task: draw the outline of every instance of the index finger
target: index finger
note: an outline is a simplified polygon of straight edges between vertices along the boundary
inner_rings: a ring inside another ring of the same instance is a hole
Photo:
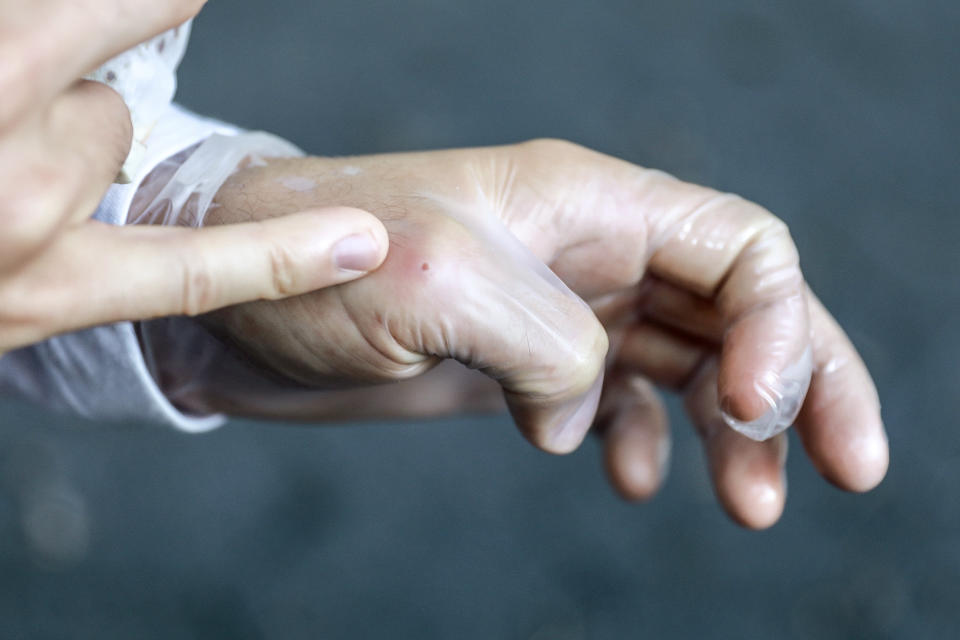
[[[0,131],[4,130],[21,115],[49,99],[103,62],[131,47],[180,24],[194,16],[207,0],[110,0],[0,0],[0,88]]]
[[[650,268],[655,274],[701,296],[712,297],[719,310],[725,330],[718,380],[721,406],[730,425],[754,439],[763,440],[788,427],[795,419],[810,379],[809,317],[798,253],[785,224],[763,208],[736,196],[681,182],[665,174],[653,171],[646,179],[640,203],[649,219]]]
[[[262,221],[195,229],[136,226],[117,227],[90,220],[59,234],[51,245],[13,275],[0,282],[0,352],[30,344],[55,334],[108,323],[173,315],[196,315],[227,306],[255,300],[292,297],[361,277],[384,261],[389,241],[382,223],[369,213],[345,207],[327,207]]]

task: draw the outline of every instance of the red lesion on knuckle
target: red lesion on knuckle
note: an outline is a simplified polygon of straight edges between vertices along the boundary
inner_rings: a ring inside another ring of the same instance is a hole
[[[456,285],[457,263],[470,253],[470,246],[475,242],[470,234],[459,224],[451,220],[441,219],[420,221],[415,227],[401,231],[393,229],[390,234],[390,249],[386,260],[377,273],[394,278],[395,283],[414,292],[423,291],[425,287],[442,287],[446,284]]]
[[[449,279],[449,259],[434,255],[421,250],[395,251],[392,246],[387,263],[378,271],[390,276],[394,285],[406,295],[421,298],[425,296],[429,299],[435,299],[440,290]]]

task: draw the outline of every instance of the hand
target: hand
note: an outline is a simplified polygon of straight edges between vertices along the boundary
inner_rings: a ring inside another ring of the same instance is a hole
[[[591,395],[597,369],[609,371],[596,425],[606,438],[607,468],[616,487],[629,498],[649,498],[661,479],[668,448],[665,414],[649,382],[682,390],[688,411],[703,440],[717,495],[731,517],[750,528],[770,526],[781,515],[784,499],[785,436],[758,443],[728,428],[721,407],[729,420],[753,421],[772,411],[791,420],[786,383],[807,354],[812,361],[813,378],[795,426],[808,454],[821,473],[840,488],[863,492],[877,484],[885,474],[888,456],[876,391],[860,358],[831,317],[805,287],[795,249],[784,224],[758,206],[559,141],[538,141],[517,146],[370,157],[277,161],[239,174],[221,190],[211,223],[267,218],[312,205],[343,203],[375,211],[391,233],[392,249],[384,266],[372,277],[337,288],[276,304],[251,304],[223,311],[209,321],[258,363],[306,385],[333,387],[411,377],[450,356],[500,380],[521,430],[537,445],[553,452],[573,449],[594,417]],[[585,300],[603,322],[602,338],[589,315],[538,264],[545,263]],[[443,400],[415,399],[422,412],[451,407]],[[230,409],[236,399],[221,388],[215,395],[218,408]],[[314,415],[324,416],[324,403],[339,392],[315,395]],[[410,382],[372,393],[399,395]],[[608,338],[612,346],[605,366],[598,365]],[[310,188],[292,190],[285,187],[291,177]],[[536,257],[537,261],[511,243],[515,237]],[[302,403],[293,413],[305,416]]]
[[[332,258],[334,242],[343,237],[370,238],[373,249],[363,271],[374,268],[385,255],[387,238],[381,223],[367,213],[341,208],[270,221],[200,232],[177,229],[117,228],[89,220],[119,171],[131,146],[131,122],[126,106],[117,94],[102,84],[76,80],[105,60],[192,17],[204,4],[203,0],[124,0],[106,3],[95,0],[0,0],[0,193],[0,353],[62,332],[108,322],[180,313],[197,313],[240,301],[297,294],[360,276],[359,271],[338,269]]]

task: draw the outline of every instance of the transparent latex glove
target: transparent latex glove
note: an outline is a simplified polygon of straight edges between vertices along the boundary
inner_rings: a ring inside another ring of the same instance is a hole
[[[406,198],[401,202],[378,201],[375,208],[390,234],[390,254],[376,275],[360,286],[331,288],[277,304],[238,306],[208,316],[208,322],[264,367],[300,385],[325,390],[411,379],[449,358],[480,371],[499,383],[520,431],[539,448],[556,453],[570,452],[582,442],[592,423],[600,395],[607,335],[587,304],[567,288],[548,267],[517,240],[495,216],[483,215],[459,203],[422,200],[414,208]],[[321,159],[270,160],[268,165],[243,170],[229,179],[206,216],[206,224],[258,220],[317,205],[326,199],[322,190],[336,189],[337,178],[353,174],[350,167],[329,173]],[[367,191],[370,198],[391,197],[385,192]]]
[[[788,394],[799,408],[798,432],[814,465],[832,482],[847,490],[865,491],[880,482],[887,467],[887,448],[874,385],[853,347],[804,284],[794,246],[783,223],[757,205],[560,141],[536,141],[515,146],[335,159],[279,160],[238,173],[221,190],[207,223],[214,224],[272,217],[305,207],[337,203],[364,208],[381,217],[391,236],[391,251],[381,270],[364,280],[284,302],[243,305],[213,314],[207,321],[260,366],[322,391],[292,388],[260,403],[249,384],[218,383],[216,374],[186,402],[200,408],[311,419],[389,413],[408,416],[455,409],[465,397],[470,408],[487,404],[489,389],[468,374],[451,372],[370,390],[346,388],[367,381],[399,380],[422,373],[442,357],[453,357],[496,377],[504,384],[521,427],[542,448],[559,451],[576,445],[589,418],[597,354],[606,344],[578,303],[542,269],[541,261],[594,309],[611,347],[605,363],[608,374],[595,424],[607,440],[607,465],[614,484],[629,498],[646,498],[656,490],[667,463],[669,444],[665,415],[651,384],[682,390],[705,447],[718,498],[735,520],[752,528],[772,525],[784,508],[784,435],[759,443],[729,428],[728,421],[755,422]],[[550,444],[550,420],[531,420],[515,401],[525,395],[544,404],[559,400],[560,415],[569,414],[572,398],[583,408],[563,447]],[[501,231],[502,224],[536,259],[519,251]],[[802,367],[807,356],[812,374],[805,400]],[[785,373],[800,385],[782,383]]]

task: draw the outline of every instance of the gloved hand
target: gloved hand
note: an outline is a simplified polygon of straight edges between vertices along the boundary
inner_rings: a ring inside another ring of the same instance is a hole
[[[684,391],[691,417],[703,439],[717,496],[734,519],[751,528],[771,525],[783,511],[785,442],[782,434],[760,443],[728,427],[766,426],[761,438],[792,422],[798,409],[797,429],[812,461],[827,478],[844,489],[860,491],[876,486],[887,470],[887,447],[874,386],[854,348],[804,284],[795,248],[784,224],[757,205],[559,141],[537,141],[516,146],[337,159],[280,159],[239,172],[221,188],[206,225],[270,218],[311,206],[342,204],[371,210],[383,220],[391,236],[391,251],[381,270],[363,280],[278,303],[255,303],[222,310],[206,318],[212,327],[260,366],[294,381],[289,416],[314,417],[344,413],[343,393],[361,414],[370,410],[363,399],[386,394],[397,399],[378,403],[389,410],[404,404],[405,387],[428,395],[432,386],[408,382],[357,393],[345,387],[417,377],[443,358],[453,358],[499,381],[516,422],[532,443],[555,453],[574,449],[593,423],[602,370],[609,372],[596,422],[607,441],[607,464],[614,483],[628,498],[646,498],[658,487],[669,447],[664,412],[649,382]],[[212,382],[206,408],[261,414],[246,394]],[[452,405],[423,395],[409,398],[421,414]],[[448,373],[431,381],[455,395],[458,381]],[[312,396],[295,385],[328,390]],[[282,402],[269,407],[282,417]]]
[[[346,209],[306,213],[279,220],[211,230],[120,228],[89,220],[131,150],[132,126],[129,112],[120,96],[102,83],[76,80],[105,60],[192,17],[204,4],[203,0],[120,0],[106,3],[95,0],[0,0],[0,331],[0,354],[62,332],[108,322],[187,312],[194,313],[247,300],[296,294],[355,278],[378,265],[385,254],[387,237],[381,223],[367,213]],[[350,236],[347,253],[356,258],[358,237],[373,245],[361,272],[355,259],[345,271],[335,264],[333,244]]]

